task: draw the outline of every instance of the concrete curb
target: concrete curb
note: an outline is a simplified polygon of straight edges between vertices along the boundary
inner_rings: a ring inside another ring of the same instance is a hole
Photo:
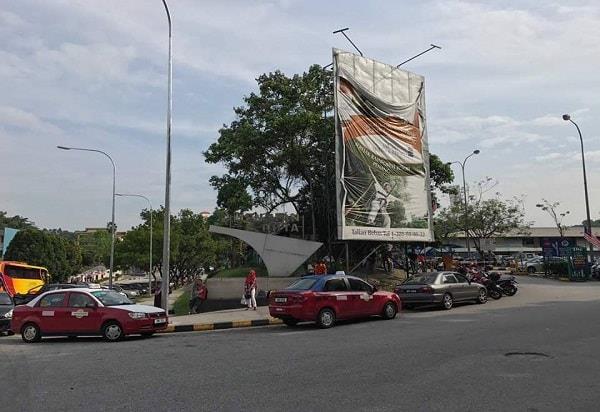
[[[236,328],[244,328],[277,325],[283,324],[282,320],[274,318],[270,318],[268,319],[245,320],[237,321],[230,321],[210,323],[189,324],[183,325],[170,325],[164,330],[158,333],[176,333],[183,332],[206,331],[227,329]]]

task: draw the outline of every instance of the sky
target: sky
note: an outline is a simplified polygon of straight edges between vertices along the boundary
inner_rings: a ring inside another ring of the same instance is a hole
[[[233,108],[240,105],[244,96],[256,90],[256,76],[279,69],[289,75],[306,71],[311,64],[329,64],[333,47],[351,50],[352,46],[333,30],[350,26],[349,35],[367,57],[395,65],[434,44],[441,46],[402,67],[425,76],[430,150],[446,161],[460,160],[477,148],[482,153],[469,159],[466,170],[468,183],[490,176],[499,181],[497,189],[505,198],[524,195],[527,219],[539,226],[552,226],[550,217],[534,206],[543,199],[561,202],[560,211],[571,211],[564,223],[579,224],[585,217],[580,147],[576,128],[560,117],[568,112],[583,131],[592,219],[600,218],[600,143],[598,137],[600,102],[600,3],[592,1],[432,1],[404,2],[382,1],[169,1],[173,23],[173,55],[172,209],[214,210],[216,194],[207,181],[212,175],[224,173],[223,167],[204,163],[203,151],[218,138],[218,129],[234,119]],[[117,192],[144,194],[157,206],[164,203],[166,137],[167,74],[167,22],[161,0],[95,1],[29,0],[11,1],[0,1],[0,165],[0,210],[28,217],[40,227],[74,230],[107,225],[111,210],[111,167],[108,159],[95,153],[57,150],[56,145],[94,148],[109,152],[117,165]],[[117,198],[116,224],[122,230],[140,223],[139,213],[146,205],[141,198]]]

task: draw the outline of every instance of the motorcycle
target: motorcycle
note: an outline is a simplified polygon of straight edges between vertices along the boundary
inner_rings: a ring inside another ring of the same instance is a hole
[[[518,283],[515,279],[514,276],[509,277],[511,278],[499,279],[497,281],[498,286],[502,289],[502,293],[506,295],[507,296],[514,296],[517,292],[518,289],[516,285]]]
[[[488,292],[488,296],[495,300],[497,300],[501,298],[503,294],[503,289],[498,285],[497,281],[499,277],[497,274],[493,274],[490,276],[483,272],[477,272],[472,275],[471,280],[477,283],[479,283],[485,286]]]

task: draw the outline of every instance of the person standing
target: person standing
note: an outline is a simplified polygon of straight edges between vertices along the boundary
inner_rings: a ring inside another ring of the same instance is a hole
[[[154,298],[154,306],[160,308],[161,308],[162,298],[162,287],[156,281],[155,285]]]
[[[201,279],[197,279],[192,285],[192,297],[189,303],[190,310],[190,314],[193,313],[200,313],[200,310],[203,303],[207,298],[208,291],[205,282]]]
[[[244,287],[244,295],[248,306],[246,310],[252,309],[257,311],[256,294],[257,285],[256,272],[251,269],[245,280]]]

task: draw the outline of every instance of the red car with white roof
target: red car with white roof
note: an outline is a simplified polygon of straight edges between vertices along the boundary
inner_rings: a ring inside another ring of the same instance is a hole
[[[271,292],[269,296],[269,310],[272,317],[281,319],[289,326],[293,326],[302,321],[315,321],[320,328],[327,328],[333,326],[338,319],[364,318],[371,316],[380,316],[386,319],[393,319],[401,307],[400,299],[397,294],[380,290],[359,278],[345,275],[326,275],[324,276],[307,276],[298,280],[283,290]]]
[[[12,312],[11,329],[16,333],[21,333],[24,342],[37,342],[44,336],[101,336],[108,341],[117,341],[130,334],[140,334],[144,336],[150,336],[155,333],[166,328],[168,324],[168,316],[163,309],[151,306],[134,304],[126,297],[112,290],[80,288],[50,291],[37,297],[25,305],[16,306]]]

